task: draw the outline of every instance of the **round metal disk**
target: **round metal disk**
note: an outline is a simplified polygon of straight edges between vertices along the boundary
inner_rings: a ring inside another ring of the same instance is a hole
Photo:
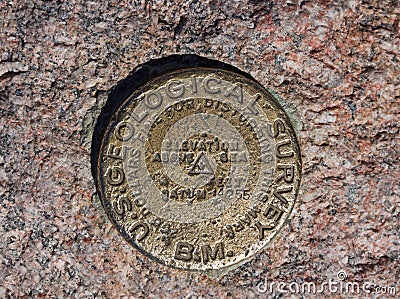
[[[249,258],[268,244],[281,228],[293,208],[299,188],[301,172],[301,162],[299,149],[294,130],[287,115],[279,104],[269,92],[252,79],[231,71],[209,68],[190,68],[168,72],[157,76],[133,91],[110,118],[101,142],[97,163],[97,186],[105,210],[116,227],[129,242],[145,254],[167,265],[183,269],[210,271],[229,268]]]

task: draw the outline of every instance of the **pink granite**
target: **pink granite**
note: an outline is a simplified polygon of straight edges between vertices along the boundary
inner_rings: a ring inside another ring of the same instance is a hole
[[[399,124],[400,74],[400,5],[398,1],[363,0],[337,1],[182,1],[62,1],[21,0],[0,2],[0,298],[70,298],[199,298],[267,298],[272,293],[262,292],[263,282],[313,282],[317,285],[335,278],[340,270],[347,272],[347,281],[395,288],[397,296],[400,292]],[[90,147],[88,135],[108,90],[131,72],[134,67],[150,59],[177,53],[192,53],[229,63],[249,73],[283,99],[286,109],[296,123],[303,157],[303,175],[300,199],[288,223],[273,243],[252,261],[220,278],[212,278],[202,274],[175,270],[154,262],[127,244],[109,222],[95,196],[94,182],[90,170]],[[349,298],[338,291],[321,294],[304,294],[305,298]],[[382,298],[397,298],[386,293]]]

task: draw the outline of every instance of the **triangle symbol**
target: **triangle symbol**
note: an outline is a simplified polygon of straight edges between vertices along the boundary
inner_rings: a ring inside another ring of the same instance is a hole
[[[188,173],[190,175],[209,174],[214,174],[214,172],[212,168],[210,163],[207,158],[202,151],[197,157],[190,169]]]

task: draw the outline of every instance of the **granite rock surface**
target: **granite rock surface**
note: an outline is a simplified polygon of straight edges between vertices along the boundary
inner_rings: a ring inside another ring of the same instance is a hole
[[[272,1],[181,1],[78,1],[13,0],[0,2],[0,298],[161,298],[253,298],[282,295],[295,298],[348,298],[348,294],[339,291],[322,294],[284,294],[276,289],[263,291],[264,282],[304,283],[309,281],[319,285],[332,279],[338,282],[337,273],[344,270],[348,282],[369,283],[370,297],[378,296],[375,286],[390,287],[400,294],[400,189],[399,185],[400,35],[400,2],[395,0],[305,1],[300,0]],[[137,66],[149,60],[172,54],[195,54],[229,63],[248,73],[279,96],[298,127],[298,136],[303,158],[303,176],[299,200],[287,224],[273,243],[250,262],[220,278],[214,278],[198,273],[175,270],[154,262],[131,247],[112,226],[95,196],[94,182],[90,170],[90,131],[109,90]],[[396,298],[388,293],[382,298]]]

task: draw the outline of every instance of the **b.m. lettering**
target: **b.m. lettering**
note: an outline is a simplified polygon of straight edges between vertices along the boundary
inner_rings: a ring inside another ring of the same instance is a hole
[[[192,260],[200,262],[201,260],[205,265],[210,261],[221,260],[225,258],[224,246],[222,242],[216,243],[213,249],[208,243],[197,248],[193,245],[187,242],[177,242],[176,245],[175,254],[174,258],[178,260],[182,260],[183,261],[188,262]]]

